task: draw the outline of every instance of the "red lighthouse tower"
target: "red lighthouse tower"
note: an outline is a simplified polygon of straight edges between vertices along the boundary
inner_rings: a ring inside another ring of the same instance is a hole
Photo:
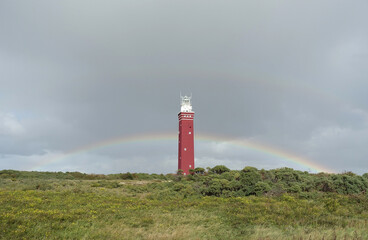
[[[189,174],[189,169],[194,169],[194,130],[193,125],[194,113],[192,110],[191,97],[185,96],[181,96],[181,110],[178,115],[179,121],[179,126],[178,149],[178,169],[184,170],[183,171],[184,176]]]

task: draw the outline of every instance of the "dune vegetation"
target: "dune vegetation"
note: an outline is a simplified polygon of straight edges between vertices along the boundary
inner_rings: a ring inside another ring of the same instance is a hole
[[[0,239],[228,239],[368,239],[368,174],[359,175],[349,172],[338,174],[312,174],[287,168],[268,170],[246,167],[241,170],[230,170],[224,166],[217,166],[213,168],[197,168],[188,176],[173,174],[166,175],[135,173],[128,173],[104,175],[98,174],[85,174],[77,172],[31,172],[8,170],[0,171]]]

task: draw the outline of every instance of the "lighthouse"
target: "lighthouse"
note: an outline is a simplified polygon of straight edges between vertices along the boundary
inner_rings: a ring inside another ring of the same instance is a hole
[[[179,123],[178,149],[178,169],[184,170],[183,171],[184,176],[189,174],[189,169],[194,169],[194,129],[193,127],[194,113],[192,110],[191,97],[187,96],[181,96],[181,109],[178,115]]]

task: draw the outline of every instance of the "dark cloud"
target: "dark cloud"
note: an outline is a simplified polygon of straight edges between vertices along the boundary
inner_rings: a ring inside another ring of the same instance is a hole
[[[195,1],[111,1],[102,3],[98,1],[64,1],[56,4],[48,1],[27,2],[15,1],[3,1],[0,7],[0,168],[24,169],[48,161],[50,155],[64,154],[73,149],[115,137],[158,132],[177,133],[177,113],[179,109],[179,92],[193,94],[193,103],[196,114],[195,127],[198,134],[208,134],[254,140],[302,156],[306,156],[320,164],[337,171],[352,170],[359,173],[368,172],[367,152],[365,145],[368,128],[367,81],[368,32],[366,28],[368,4],[364,2],[309,1],[304,3],[287,1],[282,4],[270,2],[218,1],[199,2]],[[131,148],[96,150],[42,166],[41,170],[76,170],[88,172],[114,172],[118,169],[147,172],[174,172],[176,167],[176,145],[150,141]],[[230,146],[220,153],[216,145],[196,143],[197,165],[211,166],[221,163],[233,168],[251,165],[261,168],[288,166],[309,170],[284,160]]]

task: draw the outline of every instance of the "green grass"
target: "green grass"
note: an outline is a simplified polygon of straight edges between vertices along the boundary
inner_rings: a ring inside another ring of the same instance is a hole
[[[193,192],[195,182],[183,180],[179,182],[161,179],[151,180],[81,180],[29,178],[23,179],[14,179],[6,178],[0,180],[0,239],[189,239],[351,239],[368,239],[368,200],[366,195],[343,195],[335,193],[321,193],[283,194],[276,196],[222,197],[202,196]]]

